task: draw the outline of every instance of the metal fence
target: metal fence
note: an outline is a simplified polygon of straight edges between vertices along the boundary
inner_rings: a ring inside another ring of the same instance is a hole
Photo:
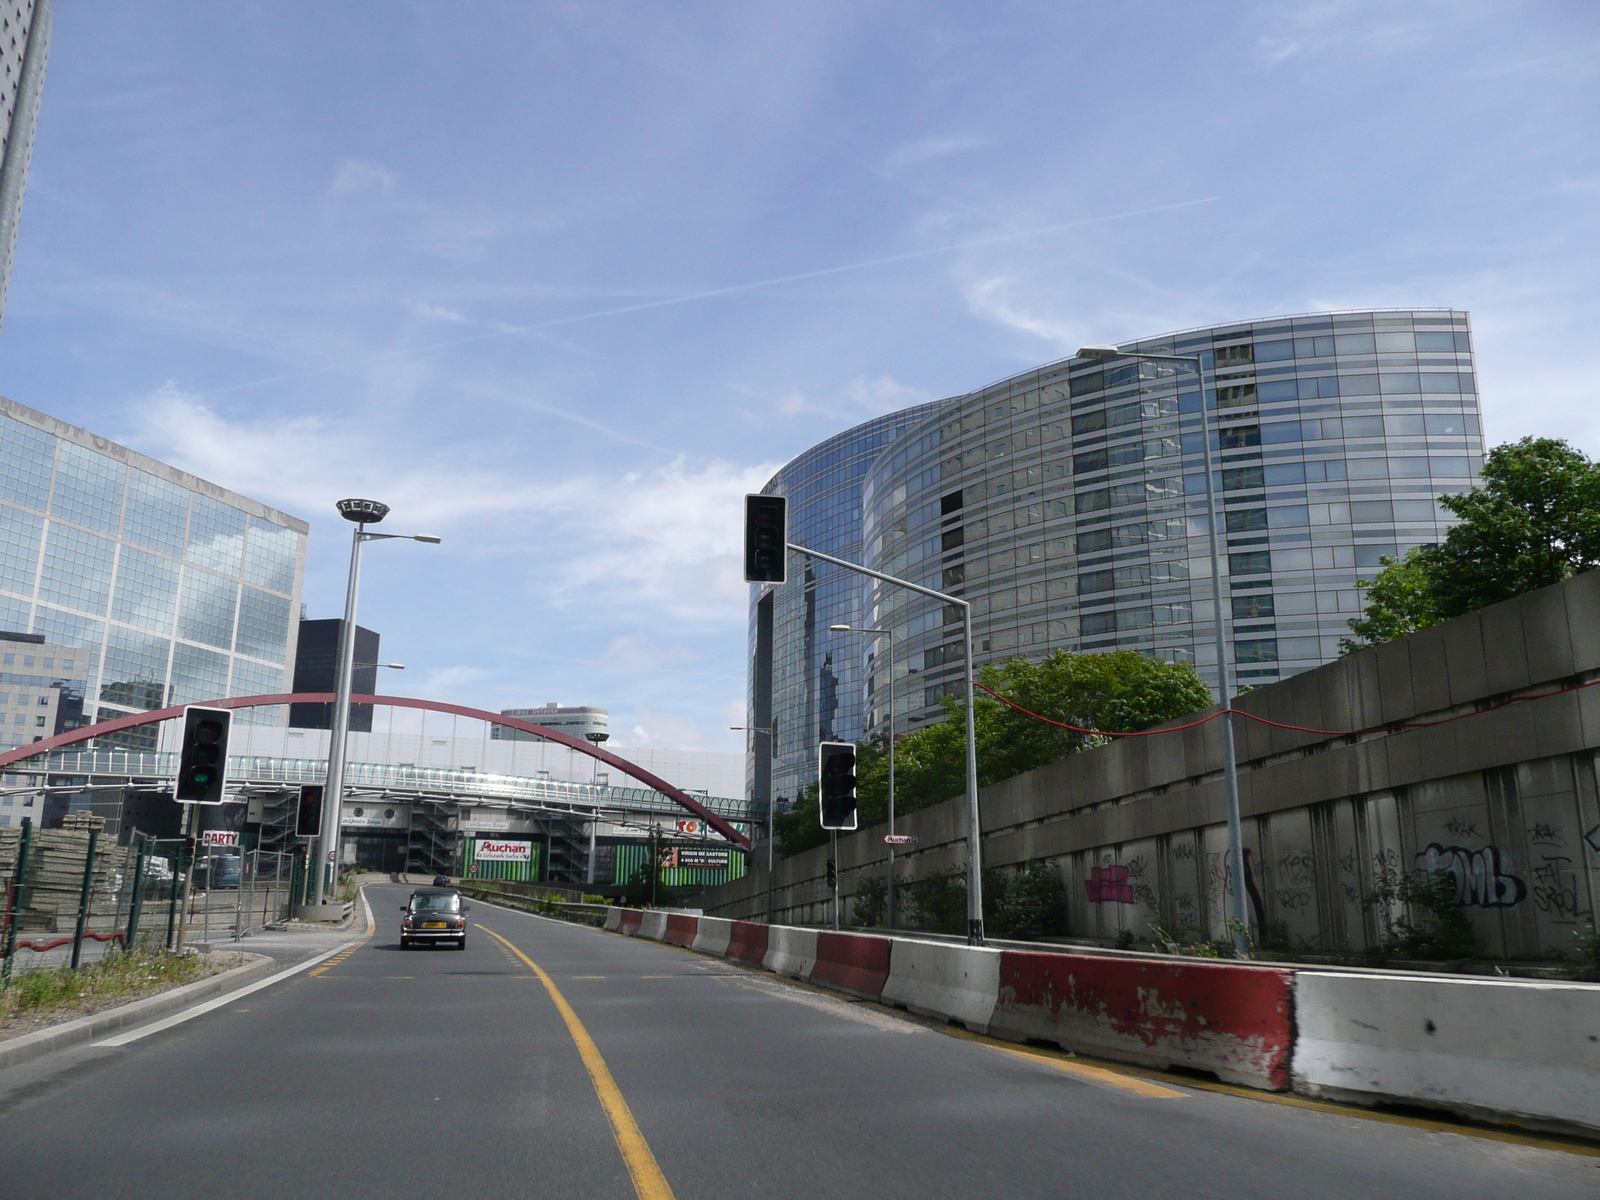
[[[6,986],[17,971],[38,967],[77,967],[120,949],[138,947],[180,950],[186,945],[236,942],[253,931],[287,919],[307,888],[302,854],[222,846],[195,846],[184,839],[157,839],[135,832],[126,845],[106,842],[97,816],[73,814],[62,829],[37,830],[27,821],[18,829],[0,829],[0,986]]]

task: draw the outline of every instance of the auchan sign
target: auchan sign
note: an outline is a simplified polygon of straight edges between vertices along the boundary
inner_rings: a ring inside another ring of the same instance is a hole
[[[477,842],[474,857],[479,861],[531,862],[533,844],[529,841],[518,841],[484,838],[480,838]]]

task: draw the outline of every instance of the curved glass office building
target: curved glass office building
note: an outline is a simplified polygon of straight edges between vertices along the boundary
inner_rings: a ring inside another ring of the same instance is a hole
[[[1162,658],[1194,662],[1213,685],[1216,673],[1202,434],[1209,429],[1223,542],[1224,628],[1238,686],[1270,682],[1333,659],[1361,603],[1355,580],[1373,574],[1380,557],[1441,540],[1450,520],[1434,497],[1471,487],[1481,466],[1482,440],[1467,314],[1447,309],[1326,313],[1185,331],[1123,345],[1121,350],[1203,357],[1204,394],[1187,366],[1131,360],[1057,362],[934,406],[879,451],[860,483],[860,540],[863,565],[968,598],[974,607],[974,654],[980,664],[1063,649],[1086,652],[1130,648]],[[862,623],[894,629],[893,665],[873,640],[823,633],[804,661],[829,662],[836,678],[870,660],[847,704],[859,705],[859,725],[835,732],[877,732],[887,719],[885,670],[894,669],[897,732],[942,716],[938,697],[959,687],[963,668],[958,611],[887,586],[863,589]],[[773,690],[774,720],[802,722],[803,713]],[[794,652],[784,630],[774,627],[774,660]],[[761,663],[758,655],[751,683],[758,703]]]
[[[829,632],[830,624],[861,626],[866,595],[862,577],[791,555],[787,585],[752,590],[750,635],[753,658],[749,744],[753,750],[748,774],[752,800],[786,802],[815,777],[816,743],[820,740],[858,740],[864,737],[863,714],[862,635]],[[884,448],[942,406],[932,402],[869,420],[810,448],[783,467],[762,490],[789,498],[789,539],[836,557],[861,561],[861,482]],[[770,761],[764,742],[771,737]]]

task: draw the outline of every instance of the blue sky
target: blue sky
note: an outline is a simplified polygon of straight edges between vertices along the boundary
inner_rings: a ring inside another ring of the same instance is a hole
[[[339,611],[348,535],[331,502],[355,493],[387,500],[393,526],[443,534],[444,547],[386,544],[370,551],[361,617],[409,669],[391,688],[495,708],[545,702],[608,704],[622,739],[666,747],[741,749],[746,590],[737,573],[739,498],[795,453],[855,421],[906,404],[959,393],[1094,343],[1250,317],[1342,307],[1455,306],[1472,310],[1489,439],[1556,434],[1600,454],[1596,329],[1600,324],[1600,9],[1590,2],[1038,3],[547,3],[342,0],[341,4],[80,0],[60,6],[0,354],[0,392],[312,521],[306,596],[312,616]]]

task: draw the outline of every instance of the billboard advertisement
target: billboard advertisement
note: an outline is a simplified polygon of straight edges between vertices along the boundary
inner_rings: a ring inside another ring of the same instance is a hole
[[[532,842],[523,840],[510,840],[486,838],[479,838],[475,846],[474,859],[479,862],[503,862],[530,863],[532,859]]]

